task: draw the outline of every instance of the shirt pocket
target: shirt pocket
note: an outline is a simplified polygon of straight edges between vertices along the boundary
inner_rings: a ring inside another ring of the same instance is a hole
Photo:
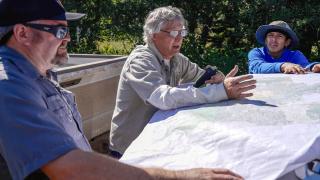
[[[58,117],[61,122],[65,120],[66,119],[70,121],[73,121],[72,113],[70,109],[68,104],[66,104],[60,95],[56,94],[54,95],[52,95],[46,98],[48,107],[53,113],[54,114]]]
[[[83,134],[81,124],[77,119],[76,121],[72,113],[71,106],[67,101],[65,97],[59,94],[57,94],[47,97],[47,99],[48,109],[53,112],[53,114],[57,116],[57,120],[58,122],[65,131],[68,134],[74,139],[76,143],[86,141]]]
[[[78,110],[77,104],[76,103],[76,99],[75,95],[71,92],[67,90],[63,89],[62,88],[61,92],[67,101],[70,107],[71,112],[73,116],[79,125],[82,130],[82,124],[81,120],[82,122],[81,116]]]

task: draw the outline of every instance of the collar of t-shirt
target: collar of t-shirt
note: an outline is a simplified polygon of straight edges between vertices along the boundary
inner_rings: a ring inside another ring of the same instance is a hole
[[[163,59],[164,61],[165,67],[166,65],[169,69],[170,67],[170,59]]]

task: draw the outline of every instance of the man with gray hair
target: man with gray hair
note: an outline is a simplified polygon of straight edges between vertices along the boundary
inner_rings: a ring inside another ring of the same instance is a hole
[[[255,88],[255,81],[251,75],[246,75],[234,77],[238,70],[237,65],[225,78],[221,71],[206,81],[207,87],[195,88],[191,84],[204,74],[205,70],[201,69],[197,64],[193,63],[180,52],[183,39],[188,33],[185,20],[180,10],[170,6],[158,8],[150,12],[145,21],[144,30],[144,40],[147,45],[140,45],[135,48],[129,56],[122,70],[119,83],[115,108],[111,124],[110,139],[110,148],[114,157],[120,158],[130,144],[141,132],[155,112],[160,109],[165,110],[194,105],[208,103],[214,103],[222,100],[242,98],[252,96],[248,91]]]

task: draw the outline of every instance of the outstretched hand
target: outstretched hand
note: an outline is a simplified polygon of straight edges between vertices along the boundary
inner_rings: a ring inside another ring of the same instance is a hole
[[[238,66],[236,64],[233,69],[227,74],[225,79],[224,81],[224,85],[227,95],[229,99],[239,99],[247,97],[253,96],[253,93],[246,92],[256,88],[256,80],[254,80],[252,75],[248,75],[234,76],[237,74],[238,70]]]

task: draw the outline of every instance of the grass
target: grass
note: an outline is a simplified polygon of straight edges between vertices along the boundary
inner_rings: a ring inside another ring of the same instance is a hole
[[[126,40],[122,41],[124,40],[114,41],[116,40],[105,40],[103,41],[97,42],[97,46],[99,53],[104,54],[122,55],[126,55],[130,54],[130,53],[134,48],[135,44],[133,42]]]

